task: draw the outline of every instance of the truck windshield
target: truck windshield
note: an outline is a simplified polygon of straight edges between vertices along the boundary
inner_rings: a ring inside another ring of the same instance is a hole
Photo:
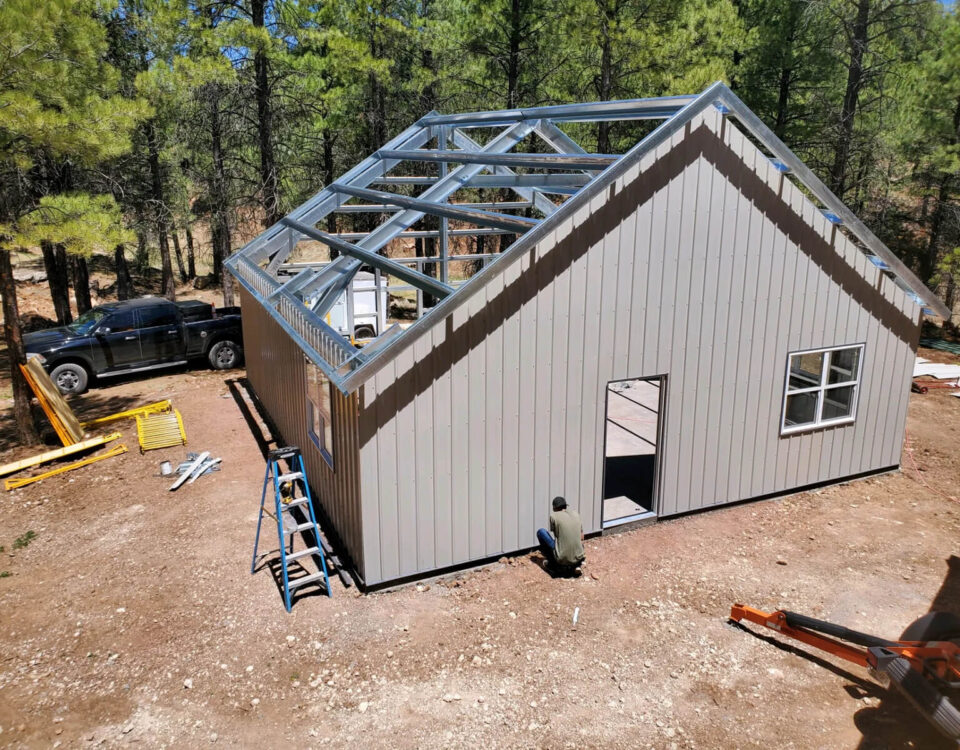
[[[109,311],[101,308],[94,308],[80,315],[77,320],[67,326],[72,332],[80,334],[87,334],[97,326],[108,315]]]

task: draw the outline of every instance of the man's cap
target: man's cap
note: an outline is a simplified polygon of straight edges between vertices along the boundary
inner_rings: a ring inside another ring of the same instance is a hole
[[[554,511],[559,511],[564,509],[568,506],[566,500],[562,497],[559,496],[554,498],[552,502],[552,506]]]

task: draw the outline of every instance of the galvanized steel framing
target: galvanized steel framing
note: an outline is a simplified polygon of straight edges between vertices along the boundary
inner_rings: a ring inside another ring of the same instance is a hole
[[[720,81],[697,95],[445,115],[430,113],[237,252],[225,264],[243,286],[344,395],[350,394],[421,336],[436,321],[465,303],[513,258],[530,249],[629,168],[711,106],[735,120],[765,149],[772,165],[801,184],[819,203],[822,212],[878,267],[926,311],[949,318],[949,309]],[[441,300],[407,330],[391,329],[366,351],[357,352],[349,341],[328,325],[323,318],[365,263]],[[662,120],[661,124],[624,155],[589,154],[558,127],[556,123],[613,121]],[[371,232],[330,234],[315,226],[333,212],[377,212],[392,215]],[[502,254],[450,254],[449,238],[484,234],[514,234],[517,239]],[[428,258],[387,258],[379,252],[395,238],[437,238],[439,254]],[[298,241],[314,239],[343,254],[323,269],[310,264],[286,264]],[[505,188],[513,191],[520,201],[450,203],[457,191],[471,188]],[[449,263],[483,259],[484,269],[456,288],[449,283]],[[436,163],[439,174],[420,176],[390,175],[398,166],[412,163]],[[464,131],[500,127],[500,132],[482,145]],[[513,150],[533,137],[551,153],[526,153]],[[411,230],[427,214],[439,218],[439,229]],[[413,196],[370,187],[374,185],[387,188],[427,188]],[[425,262],[439,266],[439,280],[422,272]],[[277,277],[280,269],[300,271],[291,280]],[[537,211],[541,219],[506,212],[520,210]],[[450,229],[450,220],[472,226]],[[516,173],[516,168],[545,171]]]

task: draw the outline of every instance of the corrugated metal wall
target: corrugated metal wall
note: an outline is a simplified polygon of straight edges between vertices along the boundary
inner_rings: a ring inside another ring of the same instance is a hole
[[[333,447],[334,469],[330,468],[309,436],[305,382],[305,359],[302,351],[258,303],[241,287],[240,294],[243,313],[243,336],[248,380],[282,436],[283,442],[301,447],[313,494],[334,526],[336,532],[358,569],[362,571],[363,557],[359,484],[359,454],[357,420],[357,394],[345,398],[336,388],[332,389]]]
[[[361,391],[360,444],[365,580],[373,584],[535,545],[535,528],[546,524],[550,498],[562,494],[581,512],[587,532],[600,528],[605,385],[611,380],[666,374],[668,392],[662,461],[660,514],[665,517],[899,464],[919,309],[869,263],[739,131],[712,111],[641,160],[540,243],[381,370]],[[866,346],[857,420],[854,424],[784,437],[779,432],[787,353],[791,351],[863,342]]]

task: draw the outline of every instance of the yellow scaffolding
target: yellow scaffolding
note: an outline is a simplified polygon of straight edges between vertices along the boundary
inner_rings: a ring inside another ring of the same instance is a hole
[[[81,427],[85,429],[96,426],[127,418],[134,418],[149,414],[167,412],[172,408],[171,402],[167,400],[157,402],[91,420],[81,423]]]
[[[181,416],[178,410],[174,409],[170,412],[156,413],[136,416],[138,437],[141,453],[150,450],[186,444],[187,440],[185,433]]]

